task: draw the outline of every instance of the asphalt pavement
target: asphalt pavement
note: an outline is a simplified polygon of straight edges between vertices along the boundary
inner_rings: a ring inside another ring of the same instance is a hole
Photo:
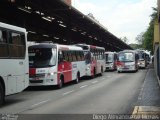
[[[82,116],[80,117],[86,116],[84,119],[88,119],[87,118],[87,115],[102,114],[132,114],[133,110],[134,110],[135,106],[142,105],[146,105],[139,99],[143,100],[145,98],[145,94],[142,93],[142,90],[145,90],[146,79],[146,75],[149,74],[146,69],[142,69],[135,73],[117,73],[116,71],[112,72],[104,72],[103,76],[99,76],[93,79],[87,79],[81,80],[79,84],[69,83],[63,88],[59,90],[55,89],[52,87],[38,87],[30,88],[21,93],[7,97],[5,105],[0,109],[0,113],[7,114],[5,113],[12,114],[18,114],[27,115],[33,119],[37,119],[42,118],[46,115],[48,115],[48,119],[56,116],[51,115],[57,115],[56,119],[60,118],[64,116],[66,117],[70,115],[74,118],[76,116]],[[155,97],[156,100],[150,100],[153,102],[159,103]],[[157,87],[151,85],[150,87]],[[148,95],[151,97],[154,97],[152,96]]]

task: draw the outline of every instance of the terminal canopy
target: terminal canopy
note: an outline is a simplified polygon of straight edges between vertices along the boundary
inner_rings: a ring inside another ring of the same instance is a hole
[[[54,43],[67,44],[72,44],[83,43],[90,44],[103,47],[108,51],[120,51],[126,49],[132,49],[130,46],[123,42],[118,38],[111,33],[102,25],[98,22],[91,18],[83,14],[73,7],[66,4],[63,1],[59,0],[1,0],[0,3],[0,21],[3,22],[14,25],[26,28],[28,32],[28,41],[34,41],[38,42],[47,41],[53,41]]]

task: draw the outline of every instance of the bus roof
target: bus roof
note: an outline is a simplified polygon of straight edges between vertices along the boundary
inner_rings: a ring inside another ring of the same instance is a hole
[[[138,53],[134,50],[122,50],[124,51],[120,51],[119,53],[123,53],[127,52]]]
[[[116,52],[115,52],[107,51],[109,52],[105,52],[105,54],[116,54]]]
[[[64,45],[49,43],[41,43],[37,45],[32,45],[28,48],[57,48],[63,50],[84,50],[80,47],[68,45]]]
[[[76,44],[76,46],[84,47],[93,48],[104,50],[106,50],[104,49],[106,48],[97,46],[85,44]]]
[[[4,23],[0,22],[0,27],[13,30],[21,32],[26,32],[26,29],[24,28],[19,27],[11,25]]]
[[[78,46],[68,45],[63,45],[57,44],[58,48],[61,49],[66,49],[64,48],[71,50],[84,50],[82,48]]]
[[[41,45],[41,43],[37,45],[32,45],[28,47],[33,49],[36,48],[56,48],[56,45],[52,44],[50,44],[44,43],[46,44],[42,43]]]

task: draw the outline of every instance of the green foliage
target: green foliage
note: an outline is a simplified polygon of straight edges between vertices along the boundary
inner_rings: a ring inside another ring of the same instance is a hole
[[[142,46],[142,44],[144,40],[144,32],[141,32],[138,36],[137,34],[136,40],[138,43],[138,44]]]
[[[153,54],[153,48],[154,34],[154,23],[157,17],[157,13],[158,15],[157,10],[156,8],[151,8],[153,9],[153,13],[151,15],[151,20],[149,24],[149,26],[145,32],[144,33],[140,33],[140,35],[138,35],[136,39],[141,47],[144,49],[151,51]]]
[[[142,47],[142,45],[138,44],[132,44],[134,43],[128,45],[130,46],[134,49],[141,49]]]
[[[154,25],[152,22],[149,27],[145,33],[144,34],[144,38],[143,45],[144,49],[148,50],[153,52],[153,47],[154,33]]]
[[[120,38],[123,42],[127,44],[128,42],[128,38],[126,36],[122,38]]]

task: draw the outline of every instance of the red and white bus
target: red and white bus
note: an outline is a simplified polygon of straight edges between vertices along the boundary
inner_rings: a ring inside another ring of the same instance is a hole
[[[41,43],[38,45],[34,45],[29,47],[29,63],[30,71],[29,69],[30,81],[30,86],[42,86],[57,85],[60,89],[63,85],[63,84],[71,81],[75,81],[75,83],[78,83],[80,78],[85,75],[85,62],[83,50],[81,47],[74,46],[62,45],[50,43]]]
[[[86,76],[95,77],[95,75],[100,74],[102,74],[105,70],[105,48],[91,45],[83,44],[76,44],[76,46],[82,47],[85,53],[86,70]]]
[[[13,94],[18,93],[24,90],[29,84],[29,72],[28,61],[28,57],[27,40],[27,34],[26,29],[11,25],[3,23],[0,22],[0,105],[2,105],[5,99],[5,95],[6,96]]]
[[[118,54],[117,68],[117,72],[119,73],[125,71],[136,71],[134,72],[138,71],[139,67],[138,66],[138,61],[139,57],[136,51],[134,50],[122,50],[124,51],[120,51]]]

